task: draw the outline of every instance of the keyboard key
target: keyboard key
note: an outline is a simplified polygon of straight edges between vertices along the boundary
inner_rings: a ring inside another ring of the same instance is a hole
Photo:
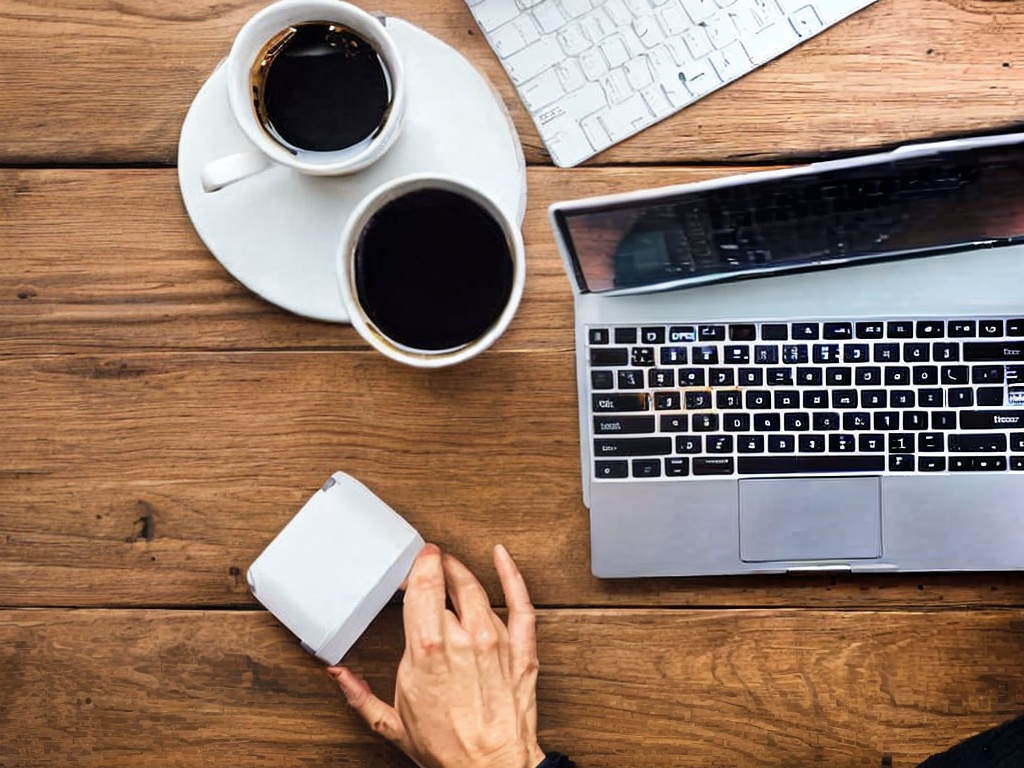
[[[798,367],[796,370],[796,384],[803,386],[820,386],[823,382],[823,371],[819,368]]]
[[[845,412],[843,415],[843,429],[849,431],[859,431],[871,429],[871,414],[864,412]]]
[[[1011,433],[1010,438],[1010,450],[1016,452],[1024,452],[1024,433],[1018,433]]]
[[[726,337],[726,326],[722,325],[703,325],[698,327],[698,338],[702,341],[724,341]]]
[[[978,406],[998,407],[1003,405],[1004,393],[1003,387],[978,387],[976,394],[976,402]]]
[[[831,364],[840,362],[840,345],[836,344],[814,344],[812,347],[812,361],[818,364]]]
[[[997,452],[1002,453],[1007,451],[1007,435],[998,433],[990,433],[986,434],[948,434],[948,448],[950,452],[975,453]]]
[[[947,333],[951,338],[969,338],[977,336],[976,327],[976,321],[949,321]]]
[[[818,323],[793,323],[791,331],[793,340],[809,341],[818,340],[820,337],[820,328]]]
[[[555,68],[551,68],[522,84],[519,88],[519,92],[527,108],[532,111],[536,111],[546,107],[564,94],[564,88]]]
[[[689,458],[685,457],[668,457],[664,459],[664,469],[666,477],[680,477],[689,475]]]
[[[660,363],[665,366],[670,365],[685,365],[688,361],[687,348],[683,347],[667,346],[669,347],[662,347],[660,351]]]
[[[774,406],[776,410],[791,410],[799,408],[800,394],[797,390],[778,390],[774,392]]]
[[[772,402],[770,392],[763,390],[747,390],[745,398],[745,405],[748,410],[766,410],[771,408]]]
[[[861,406],[865,408],[884,408],[888,407],[888,390],[861,390]]]
[[[760,368],[740,368],[738,371],[738,381],[740,386],[748,387],[751,386],[763,386],[764,382],[764,370]]]
[[[727,432],[744,432],[750,429],[751,418],[750,414],[744,413],[737,413],[733,414],[723,414],[723,429]]]
[[[614,367],[627,365],[629,361],[629,350],[626,348],[592,348],[590,351],[590,365],[593,367]]]
[[[903,430],[913,430],[918,431],[928,429],[928,413],[923,411],[905,411],[903,414]]]
[[[626,369],[617,371],[617,381],[619,389],[643,389],[645,385],[643,371],[632,369]]]
[[[828,367],[826,371],[825,381],[827,386],[840,386],[847,387],[852,385],[853,381],[852,369],[848,367]]]
[[[630,365],[638,367],[649,367],[655,365],[655,355],[653,347],[641,346],[643,347],[632,347],[630,355]]]
[[[938,342],[932,343],[932,359],[937,362],[958,362],[960,358],[959,353],[959,347],[958,343]]]
[[[858,444],[860,452],[865,452],[880,453],[885,451],[885,436],[877,433],[859,434]]]
[[[747,365],[750,361],[750,348],[746,345],[726,345],[724,348],[724,360],[726,364],[733,365]]]
[[[879,339],[884,337],[884,327],[882,323],[876,322],[859,322],[855,324],[856,337],[860,339]]]
[[[672,440],[668,437],[648,437],[648,438],[594,439],[594,450],[595,456],[603,457],[610,456],[653,456],[672,453]]]
[[[702,453],[703,439],[699,436],[682,435],[676,437],[676,453],[683,454],[698,454]]]
[[[728,409],[738,409],[742,407],[741,397],[741,393],[737,391],[718,391],[716,394],[716,404],[718,408],[723,410]]]
[[[511,79],[517,86],[530,80],[561,61],[564,55],[557,41],[553,38],[542,38],[511,55],[503,60],[504,65]],[[512,14],[516,13],[514,5],[505,0],[485,0],[497,6],[504,5]]]
[[[784,428],[786,432],[801,431],[806,431],[810,429],[810,414],[803,412],[789,413],[784,415],[783,420]]]
[[[659,428],[662,433],[669,433],[684,432],[688,431],[689,415],[681,414],[664,414],[659,416]]]
[[[838,474],[862,472],[882,472],[885,468],[885,456],[839,455],[827,456],[739,456],[737,463],[738,473],[742,475],[834,473]]]
[[[914,470],[914,456],[911,454],[897,454],[889,456],[889,470],[892,472],[910,472]]]
[[[614,340],[616,344],[636,344],[638,336],[636,328],[619,327],[614,329]]]
[[[945,440],[944,433],[938,432],[924,432],[919,435],[918,448],[920,452],[928,452],[932,453],[939,452],[943,452],[945,448]]]
[[[776,434],[768,436],[768,449],[769,453],[791,453],[795,452],[796,446],[796,440],[795,435],[780,435]]]
[[[974,366],[971,371],[971,381],[975,384],[1000,384],[1004,382],[1005,366]]]
[[[870,358],[870,349],[869,345],[863,344],[846,344],[843,349],[843,362],[848,363],[862,363],[867,362]]]
[[[904,386],[911,384],[911,372],[909,367],[905,366],[886,366],[884,369],[884,381],[887,386]]]
[[[931,415],[931,429],[949,430],[957,428],[957,413],[953,411],[934,411]],[[962,428],[978,428],[965,426]]]
[[[890,393],[890,407],[897,408],[910,408],[915,406],[915,400],[916,398],[914,390],[892,390]]]
[[[766,341],[786,341],[788,338],[788,326],[784,324],[763,324],[761,327],[761,338]]]
[[[903,344],[903,361],[911,363],[918,363],[929,362],[930,357],[929,352],[929,345],[926,343],[918,343],[908,342]]]
[[[1007,471],[1007,460],[1005,456],[976,456],[972,457],[960,456],[953,456],[949,458],[949,471],[955,472]]]
[[[744,454],[763,453],[765,448],[765,436],[754,434],[752,435],[743,435],[737,436],[736,444],[738,453]]]
[[[718,457],[712,458],[702,457],[693,459],[692,464],[693,474],[701,476],[712,475],[730,475],[734,473],[734,459],[730,457]]]
[[[766,372],[766,381],[769,386],[792,386],[794,383],[792,368],[768,368]]]
[[[511,21],[518,16],[519,10],[514,3],[503,0],[482,0],[473,6],[473,14],[480,27],[486,32],[490,32]]]
[[[594,428],[595,434],[632,434],[655,433],[655,416],[618,416],[614,417],[604,416],[594,416]]]
[[[696,391],[686,391],[684,399],[686,410],[704,410],[712,408],[712,395],[711,391],[705,390],[700,390]]]
[[[712,432],[719,430],[719,418],[718,414],[696,414],[692,416],[691,424],[693,432]]]
[[[804,453],[822,453],[826,451],[825,438],[823,435],[806,434],[799,434],[798,439],[799,452]]]
[[[733,453],[734,447],[734,440],[732,435],[708,435],[705,439],[705,452],[709,454],[729,454]]]
[[[970,388],[951,388],[947,390],[947,405],[951,408],[967,408],[974,406],[974,391]]]
[[[858,391],[854,389],[837,389],[832,391],[832,407],[838,409],[858,408]]]
[[[706,380],[705,369],[701,368],[680,368],[678,371],[678,382],[680,387],[702,387],[706,386]]]
[[[779,347],[775,345],[756,345],[754,349],[754,363],[762,365],[776,365],[779,361]]]
[[[829,393],[825,390],[808,390],[803,393],[802,401],[802,406],[807,409],[823,409],[829,407]]]
[[[918,321],[916,324],[916,334],[917,338],[940,338],[945,336],[945,321],[939,320],[928,320],[926,321]]]
[[[938,366],[921,365],[912,367],[912,379],[914,384],[920,386],[933,386],[938,384],[939,378]]]
[[[1011,319],[1006,321],[1006,335],[1012,337],[1019,337],[1024,336],[1024,318],[1020,318],[1016,319]]]
[[[888,450],[890,454],[907,454],[915,452],[915,442],[916,444],[915,433],[893,433],[888,436]]]
[[[877,431],[889,431],[898,429],[900,424],[899,413],[895,411],[878,411],[873,414],[873,429]]]
[[[681,397],[679,392],[670,391],[668,392],[657,392],[654,396],[654,404],[655,410],[663,411],[664,410],[677,410],[681,409]]]
[[[714,345],[705,345],[693,349],[693,360],[694,364],[705,365],[716,365],[720,363],[719,356],[718,347]]]
[[[591,328],[588,333],[589,343],[592,345],[605,345],[609,343],[610,337],[609,330],[606,328]]]
[[[1024,456],[1010,456],[1010,469],[1013,471],[1020,471],[1024,470]]]
[[[882,384],[882,368],[878,366],[859,366],[853,370],[853,383],[860,387],[876,387]]]
[[[955,366],[942,366],[940,370],[940,379],[942,384],[947,385],[969,384],[969,371],[968,366],[957,365]]]
[[[781,416],[777,413],[757,413],[753,415],[754,430],[761,432],[777,432],[781,430]]]
[[[696,330],[694,326],[673,326],[669,328],[668,339],[669,343],[690,343],[696,341]]]
[[[853,338],[853,331],[851,323],[844,322],[842,323],[825,323],[823,327],[823,338],[830,339],[847,340]]]
[[[675,371],[672,369],[649,369],[648,374],[648,386],[651,388],[667,388],[675,386]]]
[[[929,408],[941,408],[944,404],[944,391],[940,388],[927,388],[918,390],[918,399],[920,407]]]
[[[1024,362],[1024,341],[1011,341],[1009,342],[964,342],[963,347],[963,360],[967,362]]]
[[[900,353],[898,344],[881,343],[876,343],[873,347],[873,362],[891,363],[900,361]]]
[[[640,329],[640,339],[643,344],[658,345],[665,343],[665,327],[645,327]]]
[[[946,458],[939,456],[922,456],[918,458],[918,471],[923,472],[940,472],[945,471],[946,465]]]
[[[782,360],[784,364],[793,365],[805,364],[809,362],[808,345],[804,344],[788,344],[783,346],[783,351]]]
[[[595,461],[595,478],[612,479],[626,478],[628,475],[628,461]]]
[[[593,394],[592,399],[592,408],[594,412],[630,412],[650,410],[650,399],[648,393],[629,393],[627,394]]]
[[[1002,320],[983,320],[979,322],[979,336],[983,338],[1000,337],[1004,335],[1004,324]]]
[[[660,459],[634,459],[632,462],[632,476],[635,478],[653,478],[661,476],[661,471],[662,463]]]
[[[713,387],[730,387],[735,386],[735,371],[731,368],[711,368],[709,371],[709,385]]]
[[[737,341],[741,342],[748,341],[755,341],[757,337],[757,330],[755,325],[749,324],[736,324],[728,326],[728,336],[730,341]]]
[[[607,370],[591,371],[591,384],[593,389],[598,390],[614,389],[614,372]]]
[[[893,321],[886,324],[887,338],[912,338],[914,334],[914,324],[910,321]]]
[[[857,449],[854,435],[843,433],[831,434],[828,437],[828,449],[830,453],[854,453]]]

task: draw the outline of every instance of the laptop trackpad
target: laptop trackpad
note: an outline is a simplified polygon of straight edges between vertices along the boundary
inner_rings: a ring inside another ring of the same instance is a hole
[[[881,557],[880,479],[876,477],[832,478],[803,478],[796,479],[753,479],[739,481],[740,559],[749,562],[866,559]]]

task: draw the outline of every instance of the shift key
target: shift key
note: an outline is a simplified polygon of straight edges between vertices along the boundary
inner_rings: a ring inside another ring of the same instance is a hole
[[[609,457],[646,456],[667,455],[672,453],[672,440],[668,437],[646,437],[648,438],[620,439],[594,439],[594,452],[595,458]]]
[[[598,413],[650,411],[650,399],[648,393],[640,393],[606,394],[595,394],[592,396],[593,412]]]

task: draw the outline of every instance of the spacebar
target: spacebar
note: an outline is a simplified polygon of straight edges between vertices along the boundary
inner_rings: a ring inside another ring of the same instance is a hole
[[[835,455],[823,456],[775,456],[739,457],[737,470],[740,475],[773,474],[823,473],[882,472],[885,468],[885,457],[881,455],[877,456],[858,455],[854,456]]]

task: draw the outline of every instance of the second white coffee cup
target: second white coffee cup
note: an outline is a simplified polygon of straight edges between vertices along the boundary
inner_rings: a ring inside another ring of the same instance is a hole
[[[521,300],[525,281],[525,251],[518,223],[474,184],[446,175],[416,174],[398,178],[380,187],[356,208],[343,232],[337,258],[337,272],[341,294],[353,326],[368,343],[389,358],[418,368],[438,368],[466,361],[490,347],[509,326]]]

